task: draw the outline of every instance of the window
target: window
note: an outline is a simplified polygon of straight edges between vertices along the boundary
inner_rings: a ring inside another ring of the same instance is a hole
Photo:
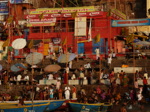
[[[74,24],[74,20],[68,20],[68,27],[69,27],[68,31],[70,32],[74,32],[74,26],[75,28]]]
[[[51,27],[52,26],[44,26],[42,30],[42,32],[47,33],[52,32],[50,31]]]
[[[39,33],[40,31],[40,27],[32,27],[32,33]]]
[[[54,25],[54,32],[65,32],[66,30],[66,24],[65,20],[58,20],[56,23],[55,27]]]

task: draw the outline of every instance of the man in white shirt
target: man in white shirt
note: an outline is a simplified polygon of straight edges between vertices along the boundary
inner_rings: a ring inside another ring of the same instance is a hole
[[[116,58],[116,53],[114,52],[113,51],[112,58]]]
[[[71,70],[72,66],[72,61],[69,61],[69,67]]]
[[[84,68],[88,68],[87,69],[91,68],[91,65],[89,61],[88,63],[84,65]]]
[[[21,81],[22,76],[19,74],[17,77],[17,81]]]
[[[27,74],[24,79],[24,80],[29,81],[29,76]]]
[[[60,80],[57,80],[56,85],[56,89],[59,90],[61,85],[61,84]]]
[[[68,65],[65,69],[67,74],[68,74],[70,69],[69,69]]]
[[[48,78],[49,80],[53,80],[53,74],[49,74]]]
[[[103,73],[104,84],[109,85],[110,84],[109,75],[110,74],[106,73],[104,75]]]
[[[145,76],[147,80],[148,78],[148,73],[146,71],[144,74],[144,78]]]
[[[98,47],[95,49],[96,55],[96,60],[98,60],[100,56],[100,51]]]
[[[108,57],[108,65],[109,69],[111,66],[112,58],[110,57]]]
[[[76,78],[75,74],[73,74],[71,78],[73,80],[77,79]]]
[[[85,73],[81,72],[80,73],[79,79],[80,77],[79,82],[80,83],[78,84],[83,85],[84,78],[84,74]]]
[[[65,89],[65,99],[69,100],[70,98],[70,90],[71,90],[69,86],[66,86]]]

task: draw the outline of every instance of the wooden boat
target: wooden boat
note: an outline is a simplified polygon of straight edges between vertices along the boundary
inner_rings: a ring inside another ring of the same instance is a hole
[[[69,102],[77,102],[77,100],[75,99],[71,99],[69,100],[65,100],[63,104],[57,109],[60,110],[64,110],[68,109],[69,105]]]
[[[69,102],[69,108],[71,111],[72,112],[107,112],[107,110],[109,110],[111,108],[112,104],[106,103],[102,103],[90,104],[86,103],[88,104],[83,103]]]
[[[25,101],[25,105],[19,106],[18,107],[18,103],[17,101],[13,101],[9,102],[0,103],[0,112],[48,112],[53,111],[60,107],[64,102],[66,100],[48,100],[46,101],[35,101],[33,102],[29,101]]]
[[[60,106],[61,108],[61,105],[66,101],[64,100],[55,100],[57,101],[53,101],[45,108],[44,112],[48,112],[53,111],[59,108]]]

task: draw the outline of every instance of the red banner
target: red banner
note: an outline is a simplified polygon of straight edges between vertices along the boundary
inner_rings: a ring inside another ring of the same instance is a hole
[[[78,12],[77,17],[81,17],[94,16],[102,16],[103,14],[103,12],[101,11],[95,11],[93,12]],[[71,13],[66,13],[58,14],[60,13],[56,13],[52,14],[43,14],[44,18],[52,18],[57,17],[55,18],[60,17],[71,17]],[[39,18],[41,14],[31,14],[29,15],[25,15],[25,19],[35,19]]]

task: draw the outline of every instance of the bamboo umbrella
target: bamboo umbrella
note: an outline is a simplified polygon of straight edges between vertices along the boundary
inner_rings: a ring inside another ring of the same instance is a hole
[[[56,72],[60,70],[62,68],[60,66],[55,64],[56,65],[49,65],[44,68],[44,71],[47,72]]]

